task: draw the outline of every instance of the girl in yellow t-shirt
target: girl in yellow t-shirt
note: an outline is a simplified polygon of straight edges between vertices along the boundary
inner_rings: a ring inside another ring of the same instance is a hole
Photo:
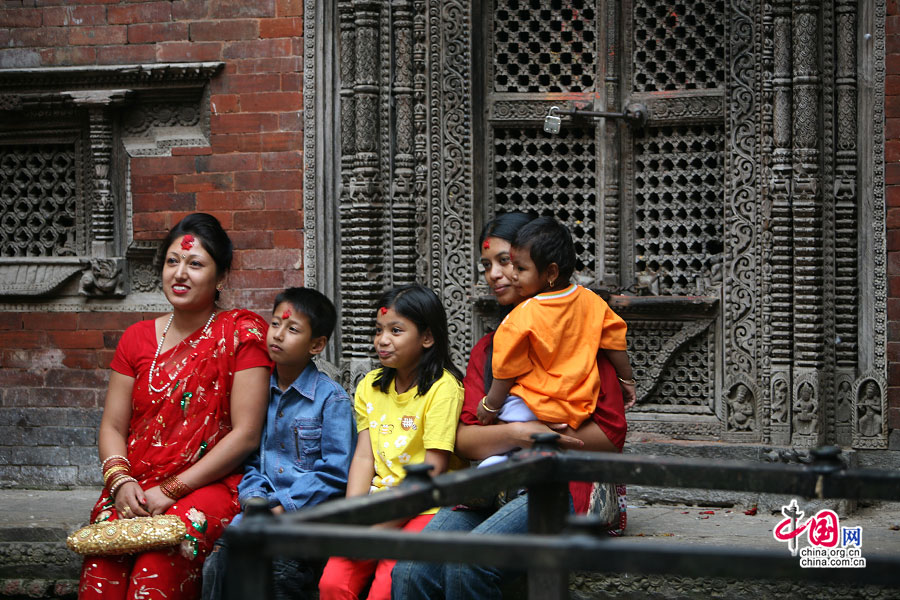
[[[406,465],[424,462],[433,466],[431,476],[448,471],[455,442],[455,434],[463,400],[462,375],[450,360],[447,318],[442,304],[434,292],[420,285],[408,285],[395,288],[383,295],[377,306],[374,347],[383,366],[368,373],[357,387],[355,398],[358,439],[348,478],[347,497],[367,494],[395,486],[404,478]],[[356,598],[375,574],[367,598],[390,600],[392,560],[354,560],[334,556],[328,561],[319,584],[320,597],[324,600],[340,598]],[[409,520],[388,525],[410,531],[419,531],[428,523],[437,509],[432,509]]]

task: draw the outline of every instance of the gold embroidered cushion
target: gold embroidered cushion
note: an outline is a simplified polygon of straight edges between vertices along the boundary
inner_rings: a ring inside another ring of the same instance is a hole
[[[183,521],[177,515],[158,515],[151,517],[140,517],[101,522],[88,525],[70,534],[67,539],[67,546],[76,553],[86,555],[108,555],[131,554],[179,544],[185,537],[187,530]]]

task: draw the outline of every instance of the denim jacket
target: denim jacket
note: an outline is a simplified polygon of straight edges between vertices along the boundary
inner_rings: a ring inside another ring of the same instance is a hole
[[[342,387],[317,369],[312,361],[284,393],[278,388],[276,373],[272,374],[270,381],[270,399],[260,450],[251,456],[247,464],[244,476],[238,487],[242,508],[250,497],[262,497],[267,499],[270,507],[281,505],[289,512],[345,494],[349,468],[356,441],[356,430],[353,403]]]

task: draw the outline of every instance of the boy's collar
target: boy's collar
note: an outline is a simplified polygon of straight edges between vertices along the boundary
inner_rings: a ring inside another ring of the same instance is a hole
[[[313,398],[315,394],[316,384],[318,380],[317,375],[319,371],[314,361],[311,359],[307,365],[301,373],[291,384],[288,389],[293,388],[302,395],[306,397]],[[270,386],[278,390],[283,393],[278,384],[277,364],[273,369],[270,380]]]

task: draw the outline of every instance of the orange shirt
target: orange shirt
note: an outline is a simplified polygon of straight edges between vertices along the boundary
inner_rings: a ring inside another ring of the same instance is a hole
[[[517,380],[509,393],[521,397],[538,419],[551,423],[566,423],[574,429],[590,416],[595,407],[600,388],[597,354],[600,349],[626,350],[626,323],[594,292],[574,284],[561,291],[539,294],[521,303],[508,314],[494,334],[492,367],[494,378]]]

